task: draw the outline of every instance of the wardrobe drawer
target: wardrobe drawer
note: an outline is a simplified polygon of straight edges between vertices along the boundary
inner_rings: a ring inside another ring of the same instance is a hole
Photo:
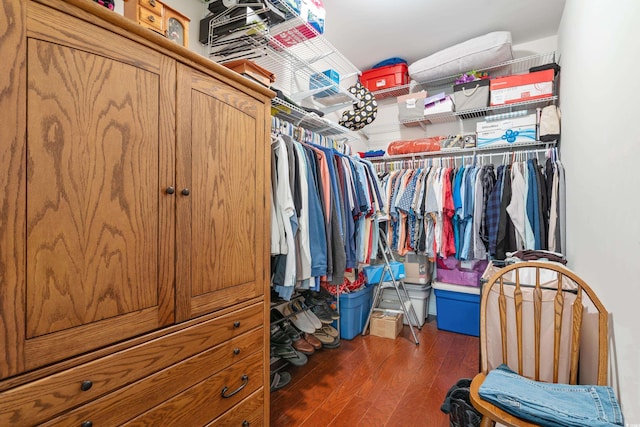
[[[232,313],[212,319],[107,356],[0,393],[0,426],[9,425],[33,425],[49,419],[69,409],[83,404],[197,354],[225,341],[257,328],[262,332],[263,318],[263,303],[258,303]]]
[[[264,390],[261,388],[243,401],[206,426],[208,427],[215,426],[258,427],[264,425]]]
[[[147,9],[143,8],[139,6],[138,9],[138,18],[139,22],[156,29],[162,31],[163,29],[163,23],[161,15]]]
[[[119,425],[138,416],[148,410],[156,406],[231,365],[244,359],[254,353],[264,354],[263,328],[258,328],[169,367],[163,370],[71,411],[44,424],[43,426],[79,426],[86,421],[91,421],[93,425],[112,426]]]
[[[253,354],[241,361],[199,383],[148,411],[125,425],[145,427],[153,425],[172,426],[203,426],[210,422],[263,386],[263,352]]]
[[[162,14],[164,5],[159,1],[155,0],[138,0],[138,5],[148,10],[152,11],[156,14],[161,16]]]

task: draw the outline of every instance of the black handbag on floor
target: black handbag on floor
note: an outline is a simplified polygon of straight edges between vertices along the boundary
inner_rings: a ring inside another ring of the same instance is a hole
[[[441,411],[449,415],[450,423],[450,427],[479,427],[483,416],[473,407],[470,401],[470,392],[469,388],[472,380],[467,378],[458,380],[449,390],[441,407]]]

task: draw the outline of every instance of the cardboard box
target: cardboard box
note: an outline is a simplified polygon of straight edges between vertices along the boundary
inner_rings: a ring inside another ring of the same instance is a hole
[[[404,283],[421,284],[426,284],[431,281],[432,269],[432,262],[423,254],[409,253],[405,254],[404,261],[405,276]]]
[[[490,144],[501,143],[507,143],[511,144],[525,142],[531,142],[536,141],[537,137],[536,130],[536,122],[537,124],[536,114],[530,114],[530,115],[512,118],[504,120],[478,122],[476,125],[477,140],[476,141],[477,147],[482,147]]]
[[[399,117],[399,121],[414,121],[423,119],[424,115],[424,100],[427,96],[427,92],[423,90],[423,91],[400,96],[397,97]]]
[[[370,331],[371,335],[387,338],[395,339],[399,334],[403,326],[403,314],[385,311],[374,311],[371,317],[371,322]]]
[[[549,97],[553,95],[553,88],[554,70],[551,69],[532,73],[517,75],[496,78],[490,80],[490,105],[493,106],[509,104],[537,99]]]

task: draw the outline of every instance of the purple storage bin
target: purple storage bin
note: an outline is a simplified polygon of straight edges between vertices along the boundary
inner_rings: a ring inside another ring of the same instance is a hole
[[[479,287],[481,278],[488,265],[488,260],[460,261],[452,257],[445,259],[437,258],[437,281],[445,283],[467,286]]]

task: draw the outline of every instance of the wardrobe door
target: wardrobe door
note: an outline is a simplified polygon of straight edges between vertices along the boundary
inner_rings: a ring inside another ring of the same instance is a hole
[[[269,199],[265,198],[266,166],[267,158],[265,148],[266,109],[264,103],[216,79],[184,66],[179,66],[177,94],[177,162],[176,169],[177,195],[177,236],[176,292],[177,296],[176,319],[180,321],[207,313],[264,294],[266,276],[268,209],[264,206]]]
[[[27,2],[26,31],[23,35],[26,84],[18,95],[18,110],[24,113],[26,138],[14,142],[16,151],[23,152],[22,167],[8,185],[24,189],[11,216],[24,219],[24,264],[8,266],[11,283],[1,284],[9,293],[1,293],[3,311],[0,316],[0,339],[5,347],[18,349],[17,357],[0,359],[1,374],[6,375],[35,368],[143,333],[173,322],[173,267],[166,264],[173,259],[172,239],[174,199],[161,191],[164,182],[172,182],[174,133],[171,123],[174,107],[175,62],[131,41],[33,2]],[[12,310],[4,311],[12,303]]]

